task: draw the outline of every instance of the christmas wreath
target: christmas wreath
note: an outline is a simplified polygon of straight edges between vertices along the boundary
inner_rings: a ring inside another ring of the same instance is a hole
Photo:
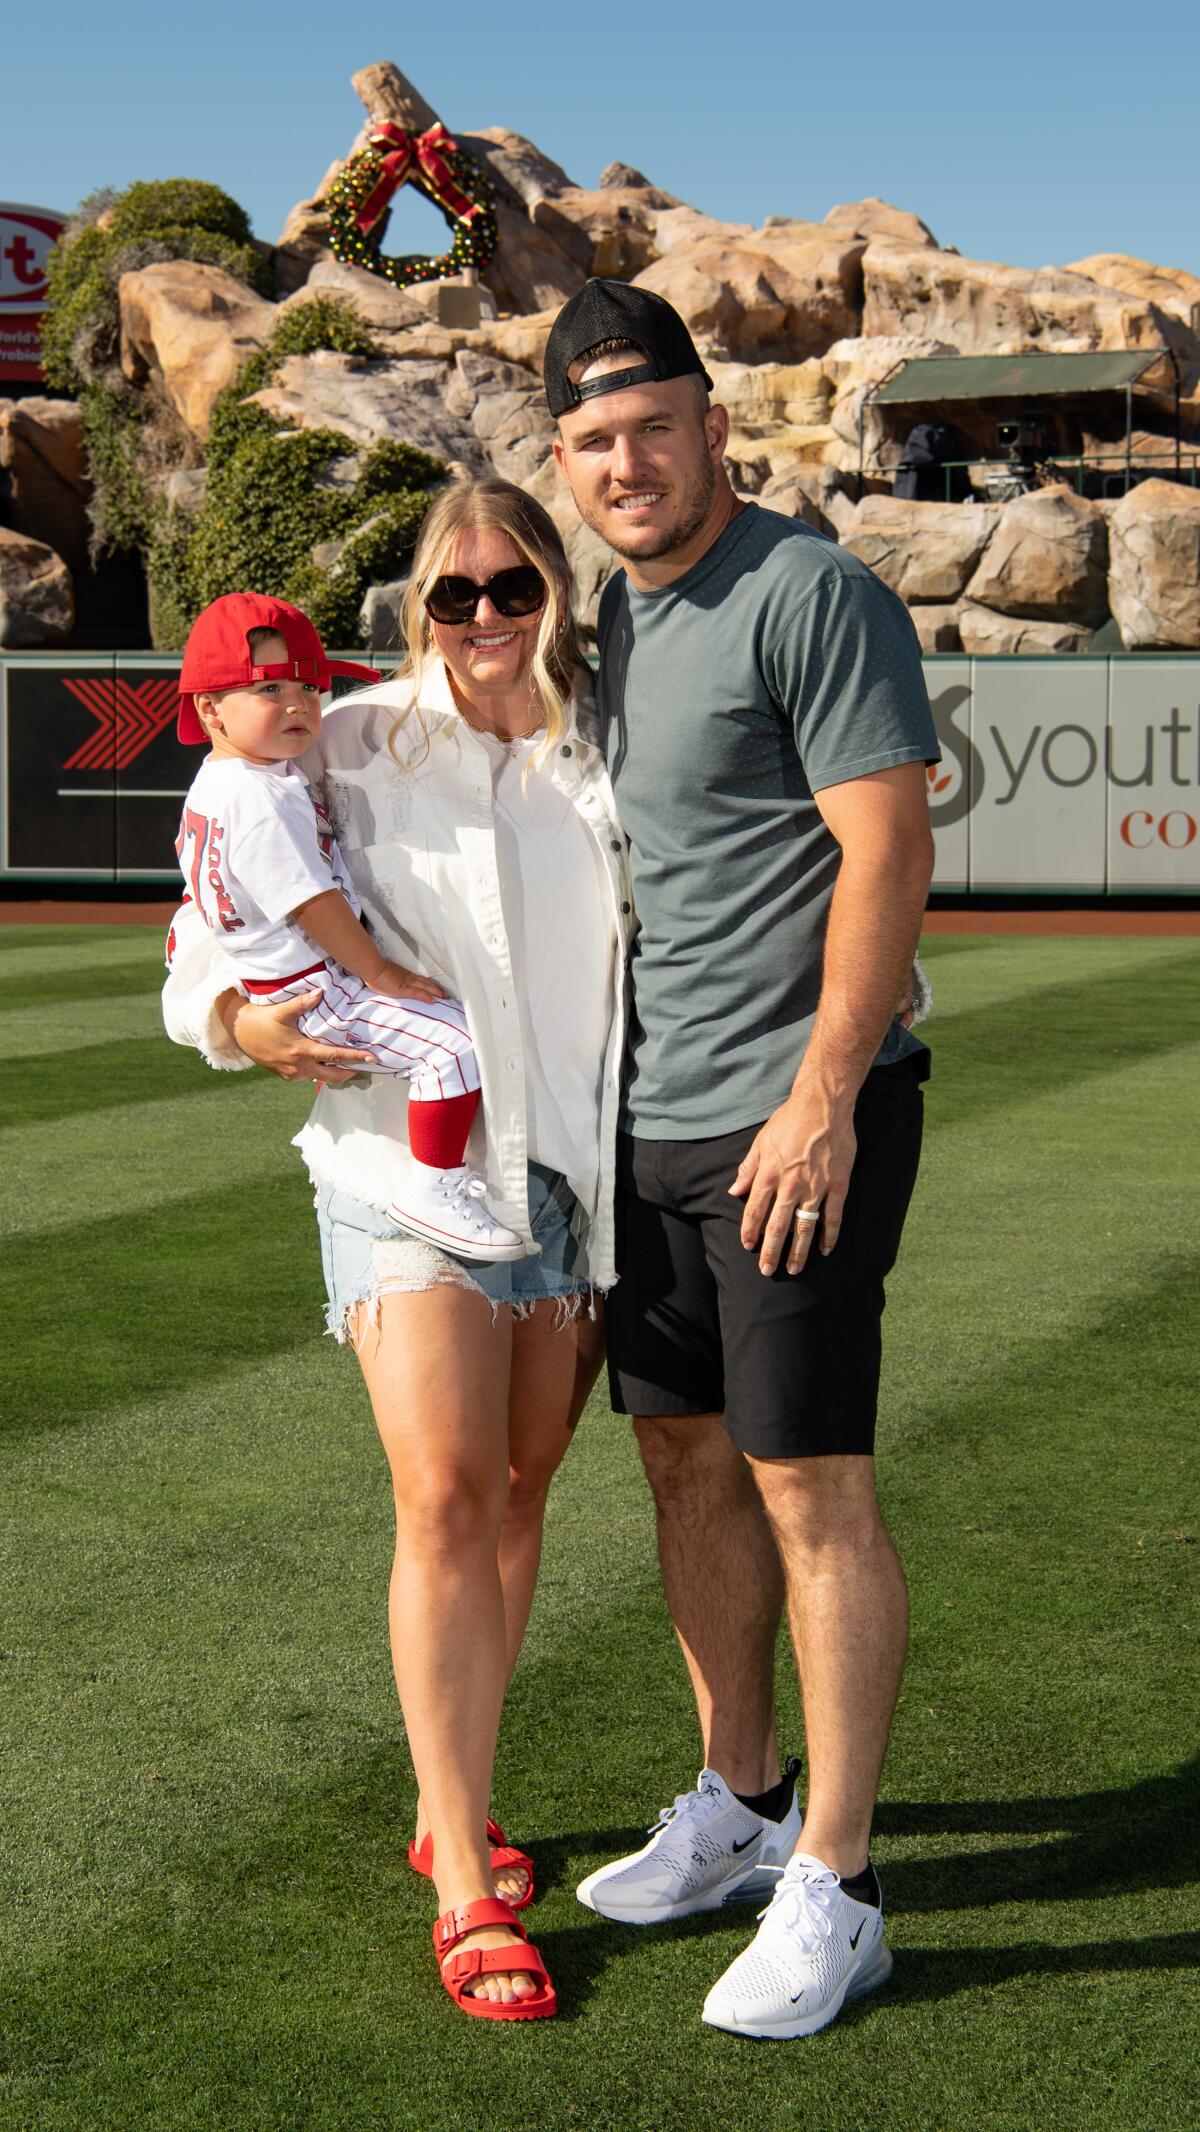
[[[492,207],[493,186],[478,162],[458,146],[440,123],[417,136],[387,121],[373,128],[367,147],[355,154],[331,187],[326,202],[331,248],[338,261],[375,273],[398,287],[447,278],[468,269],[483,270],[494,255],[499,236]],[[408,181],[417,186],[443,214],[454,236],[447,254],[390,256],[380,250],[391,200],[399,187]]]

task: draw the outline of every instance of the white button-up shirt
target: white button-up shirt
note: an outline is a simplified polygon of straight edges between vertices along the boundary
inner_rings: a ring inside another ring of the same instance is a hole
[[[486,1176],[496,1217],[531,1241],[527,1200],[526,1069],[516,994],[522,975],[511,964],[494,825],[492,769],[486,745],[458,714],[441,661],[428,663],[416,707],[410,681],[389,681],[342,699],[325,715],[321,735],[300,764],[327,810],[369,924],[388,958],[440,982],[465,1008],[480,1067],[483,1099],[466,1160]],[[585,676],[568,706],[569,726],[552,754],[529,773],[549,779],[572,805],[595,841],[604,889],[601,921],[610,934],[610,1008],[593,1147],[581,1150],[577,1178],[566,1175],[581,1202],[580,1228],[589,1280],[601,1288],[612,1284],[615,1139],[625,1027],[624,957],[633,925],[626,860]],[[315,1181],[384,1209],[403,1187],[407,1162],[407,1083],[374,1073],[342,1088],[322,1088],[297,1142]],[[166,1028],[173,1040],[199,1049],[213,1066],[236,1067],[251,1063],[227,1035],[213,1002],[237,982],[232,966],[190,905],[174,920],[175,949],[163,997]]]

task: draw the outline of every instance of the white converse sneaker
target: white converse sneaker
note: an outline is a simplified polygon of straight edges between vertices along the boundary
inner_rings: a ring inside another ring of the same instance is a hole
[[[738,2034],[767,2038],[793,2038],[812,2034],[832,2021],[845,2003],[876,1988],[890,1976],[893,1960],[885,1943],[882,1910],[856,1901],[843,1892],[838,1875],[816,1858],[797,1853],[785,1868],[753,1942],[741,1953],[710,1990],[701,2014],[706,2024]]]
[[[464,1167],[441,1170],[414,1162],[402,1197],[391,1204],[387,1210],[390,1217],[413,1234],[428,1241],[456,1257],[487,1262],[514,1260],[526,1256],[526,1244],[516,1232],[498,1223],[486,1202],[486,1180]]]
[[[592,1872],[576,1889],[579,1901],[609,1919],[632,1924],[655,1924],[719,1907],[729,1899],[748,1899],[766,1892],[798,1841],[802,1818],[793,1792],[791,1808],[781,1823],[765,1819],[742,1804],[715,1771],[704,1769],[693,1792],[677,1796],[672,1807],[662,1811],[643,1850]],[[787,1773],[794,1779],[798,1763],[789,1762]]]

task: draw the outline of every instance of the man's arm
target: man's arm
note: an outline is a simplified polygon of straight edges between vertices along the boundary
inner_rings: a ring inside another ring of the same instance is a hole
[[[813,1031],[788,1099],[761,1128],[730,1190],[747,1200],[740,1234],[747,1249],[760,1245],[760,1268],[769,1275],[785,1255],[789,1273],[802,1270],[817,1224],[795,1222],[795,1209],[822,1210],[820,1248],[825,1255],[836,1245],[856,1147],[852,1116],[857,1095],[889,1027],[913,964],[934,863],[924,763],[918,762],[873,773],[820,791],[815,801],[843,853],[829,914],[821,995]]]

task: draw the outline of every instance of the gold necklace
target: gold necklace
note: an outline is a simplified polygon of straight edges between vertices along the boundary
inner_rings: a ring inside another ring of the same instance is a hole
[[[469,715],[462,701],[458,700],[457,706],[460,715],[469,728],[484,737],[488,737],[508,747],[512,747],[529,738],[544,727],[545,721],[543,716],[537,716],[533,724],[521,732],[513,734],[502,734],[487,726],[479,724]]]

